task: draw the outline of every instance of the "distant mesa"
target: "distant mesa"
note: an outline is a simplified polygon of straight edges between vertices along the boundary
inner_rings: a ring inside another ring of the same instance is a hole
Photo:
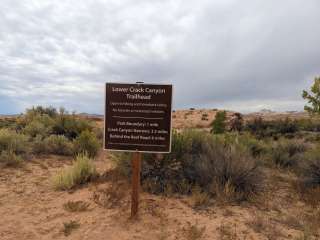
[[[258,112],[263,113],[274,113],[276,112],[269,109],[263,108],[265,109],[262,109]]]
[[[103,118],[104,116],[105,115],[97,114],[82,113],[84,112],[77,114],[78,116],[90,118]]]

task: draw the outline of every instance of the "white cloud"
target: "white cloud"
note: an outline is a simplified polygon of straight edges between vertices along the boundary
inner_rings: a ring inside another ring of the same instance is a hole
[[[271,1],[236,1],[232,0],[200,1],[167,0],[161,1],[97,0],[35,1],[2,0],[0,12],[0,99],[7,104],[16,104],[15,109],[38,104],[63,105],[74,110],[92,112],[103,112],[103,87],[105,82],[110,81],[134,82],[138,81],[153,82],[172,82],[175,86],[175,98],[176,107],[199,106],[236,106],[240,108],[256,109],[262,106],[279,109],[288,108],[302,109],[300,94],[301,90],[309,86],[314,75],[319,73],[320,51],[318,45],[320,41],[319,16],[318,11],[320,4],[317,0],[304,1],[299,0]],[[0,104],[0,113],[8,109]]]

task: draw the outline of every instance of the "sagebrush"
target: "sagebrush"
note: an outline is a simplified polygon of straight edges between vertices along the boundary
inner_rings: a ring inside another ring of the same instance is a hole
[[[180,133],[174,132],[172,142],[172,150],[170,154],[161,155],[155,154],[144,154],[143,159],[142,172],[141,176],[144,188],[148,191],[155,194],[166,193],[170,188],[170,191],[185,194],[190,194],[194,186],[198,186],[204,191],[208,193],[212,196],[221,196],[226,187],[233,189],[233,195],[230,194],[230,199],[242,201],[248,199],[252,196],[257,194],[263,189],[263,175],[258,164],[248,151],[242,146],[235,143],[226,145],[226,141],[220,137],[216,137],[204,132],[192,130]],[[117,162],[117,166],[122,172],[130,174],[129,159],[127,154],[122,154]]]

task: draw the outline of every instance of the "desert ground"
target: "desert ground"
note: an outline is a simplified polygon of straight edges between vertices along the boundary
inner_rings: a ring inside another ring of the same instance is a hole
[[[213,198],[209,206],[202,208],[194,208],[194,196],[177,194],[155,195],[142,191],[140,202],[139,218],[135,220],[130,219],[130,181],[113,174],[113,153],[100,150],[94,162],[100,177],[96,180],[69,191],[58,191],[53,188],[51,178],[63,168],[72,165],[73,157],[44,154],[30,157],[19,168],[1,168],[0,173],[0,240],[65,239],[156,239],[184,239],[188,240],[205,239],[229,240],[233,239],[250,240],[307,239],[320,239],[320,204],[303,201],[294,187],[296,176],[290,171],[279,168],[264,169],[266,189],[253,201],[236,204],[217,201]],[[182,110],[173,112],[174,129],[197,128],[208,129],[211,121],[215,118],[216,110]],[[72,211],[65,205],[79,201],[85,205],[84,209]],[[279,114],[269,113],[263,113],[263,117],[270,118],[279,117]],[[295,118],[299,114],[289,113],[282,113],[280,117],[291,115]],[[102,127],[102,120],[96,120],[98,126]],[[244,119],[252,118],[252,115],[245,115]],[[232,117],[232,112],[227,113],[228,118]],[[306,231],[313,231],[310,236]]]

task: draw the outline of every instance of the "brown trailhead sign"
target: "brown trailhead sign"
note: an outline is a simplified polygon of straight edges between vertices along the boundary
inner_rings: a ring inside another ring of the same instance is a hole
[[[105,149],[114,150],[134,151],[143,152],[170,152],[171,148],[171,118],[172,96],[172,85],[135,84],[110,83],[106,83],[105,127],[105,138],[104,145]]]

